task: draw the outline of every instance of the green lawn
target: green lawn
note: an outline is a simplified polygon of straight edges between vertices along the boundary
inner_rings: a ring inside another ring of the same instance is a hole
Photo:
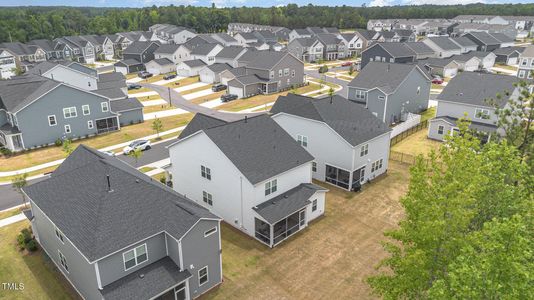
[[[153,167],[143,167],[138,170],[141,171],[139,172],[146,173],[150,171],[155,170],[155,168]]]
[[[23,283],[25,289],[17,291],[12,291],[0,290],[0,299],[26,299],[30,300],[45,299],[59,300],[62,299],[80,299],[76,292],[72,289],[67,281],[44,252],[45,251],[39,251],[29,254],[24,252],[20,252],[16,243],[16,238],[19,232],[24,228],[29,227],[29,221],[23,221],[4,227],[0,228],[0,282],[5,283]]]
[[[436,107],[431,107],[421,113],[421,122],[434,118],[436,115]]]

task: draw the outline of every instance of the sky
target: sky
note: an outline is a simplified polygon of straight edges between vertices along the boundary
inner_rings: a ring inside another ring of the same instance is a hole
[[[413,5],[428,4],[466,4],[479,2],[484,3],[529,3],[533,0],[438,0],[327,0],[231,0],[92,0],[94,1],[83,0],[0,0],[0,6],[88,6],[111,7],[143,7],[155,5],[160,6],[164,6],[172,4],[177,5],[211,6],[211,2],[215,2],[216,6],[220,7],[247,6],[257,6],[266,7],[287,5],[289,3],[294,3],[303,6],[309,3],[316,5],[325,5],[334,6],[339,5],[360,6],[364,3],[369,6]]]

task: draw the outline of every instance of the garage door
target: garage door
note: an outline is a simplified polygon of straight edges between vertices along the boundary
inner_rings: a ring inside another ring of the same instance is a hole
[[[515,57],[511,57],[513,58],[509,58],[507,62],[508,65],[514,65],[518,64],[518,60],[517,59],[519,58]]]
[[[453,68],[448,68],[444,69],[444,73],[443,76],[446,77],[452,77],[456,76],[457,72],[457,69]]]
[[[126,75],[127,73],[127,68],[125,67],[115,67],[115,71],[124,74],[122,75]]]
[[[236,87],[230,86],[228,90],[229,92],[229,94],[234,94],[238,96],[238,98],[243,98],[243,88]]]
[[[147,71],[152,74],[157,75],[161,74],[160,73],[160,69],[158,68],[148,68]]]
[[[209,72],[200,72],[200,81],[206,83],[214,83],[213,73]]]
[[[189,70],[183,69],[178,69],[177,72],[178,75],[184,77],[189,77]]]

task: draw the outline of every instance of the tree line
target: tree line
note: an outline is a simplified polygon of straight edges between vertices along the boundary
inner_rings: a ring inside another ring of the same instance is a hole
[[[147,30],[150,25],[158,23],[167,23],[189,27],[201,32],[216,32],[225,31],[229,22],[253,23],[294,28],[303,28],[309,26],[319,26],[345,28],[366,28],[368,19],[395,18],[452,18],[461,14],[516,15],[534,15],[534,4],[505,4],[439,5],[401,6],[385,7],[315,6],[310,4],[306,6],[299,6],[294,3],[286,6],[265,8],[255,7],[236,7],[226,8],[183,6],[175,6],[135,8],[94,8],[48,7],[7,7],[0,9],[0,42],[16,41],[25,42],[34,39],[53,39],[62,36],[88,34],[111,34],[123,31]]]

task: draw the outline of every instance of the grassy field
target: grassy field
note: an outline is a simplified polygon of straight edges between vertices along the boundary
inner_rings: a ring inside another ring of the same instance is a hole
[[[20,207],[12,209],[2,212],[0,212],[0,220],[3,219],[16,215],[21,213],[24,208],[25,207]],[[22,198],[21,196],[21,200],[20,204],[22,204]]]
[[[191,102],[195,104],[199,104],[220,98],[222,95],[226,93],[225,91],[222,91],[200,97],[189,100]]]
[[[436,107],[430,107],[425,111],[421,113],[421,122],[434,118],[436,115]]]
[[[155,169],[154,167],[143,167],[139,169],[140,172],[145,173],[146,173]]]
[[[40,250],[34,253],[29,254],[24,252],[19,252],[16,242],[16,237],[23,228],[29,227],[29,221],[24,221],[0,228],[0,270],[0,282],[24,283],[24,289],[17,291],[8,291],[4,290],[0,291],[0,299],[26,299],[30,300],[45,299],[61,300],[62,299],[80,299],[76,292],[72,289],[67,281],[44,252]]]
[[[427,138],[428,129],[423,129],[409,136],[403,140],[391,147],[391,151],[399,152],[411,155],[416,156],[420,154],[427,155],[433,150],[437,151],[442,144],[441,142],[433,140]]]
[[[88,146],[96,148],[100,148],[134,140],[135,139],[154,134],[151,121],[147,121],[142,123],[122,127],[120,131],[110,133],[96,136],[91,138],[78,140],[73,142],[74,147],[82,143]],[[28,151],[28,152],[7,158],[3,156],[0,157],[0,171],[16,170],[60,159],[65,157],[65,153],[63,152],[61,147],[50,146],[44,148]],[[188,123],[192,118],[194,114],[183,114],[159,119],[163,122],[164,131],[179,127]],[[1,182],[5,178],[0,178]],[[38,174],[43,173],[40,170]]]
[[[179,93],[182,95],[192,94],[193,93],[206,90],[211,90],[211,85],[206,85],[208,86],[203,86],[195,88],[181,92]]]
[[[157,105],[147,106],[143,107],[143,113],[145,114],[162,111],[173,109],[175,109],[175,107],[167,104],[165,105]]]
[[[388,174],[365,186],[362,192],[358,193],[347,192],[325,184],[321,184],[330,190],[327,195],[326,215],[313,223],[306,229],[298,233],[272,250],[224,223],[222,227],[223,270],[224,282],[220,287],[205,295],[202,299],[374,299],[368,286],[364,281],[366,277],[376,272],[374,267],[386,254],[379,243],[384,240],[383,231],[394,228],[404,214],[398,200],[406,192],[409,175],[407,165],[390,162]]]
[[[199,82],[199,76],[192,76],[194,77],[189,77],[173,82],[165,84],[164,86],[169,87],[176,88],[194,83]]]

